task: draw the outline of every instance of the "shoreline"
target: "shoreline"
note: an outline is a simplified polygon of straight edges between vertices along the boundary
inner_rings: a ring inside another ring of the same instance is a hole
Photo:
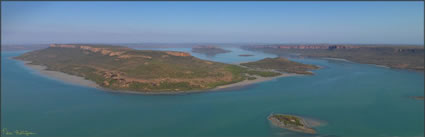
[[[81,77],[64,73],[63,72],[46,70],[47,68],[46,66],[30,64],[32,62],[30,61],[21,61],[25,64],[23,65],[35,71],[39,74],[43,76],[69,84],[81,86],[98,88],[101,87],[94,82],[89,80],[88,80],[83,77]]]
[[[281,75],[273,77],[262,77],[256,76],[256,80],[246,80],[226,85],[218,86],[212,89],[199,90],[177,91],[137,91],[121,90],[117,90],[109,89],[102,87],[94,82],[90,80],[88,80],[83,77],[68,74],[63,72],[57,71],[46,70],[46,66],[30,64],[32,62],[30,61],[17,60],[23,62],[25,66],[30,69],[34,70],[39,74],[46,77],[51,79],[60,81],[65,83],[79,86],[90,87],[102,90],[103,91],[114,93],[127,93],[131,94],[154,95],[169,95],[182,94],[199,93],[215,91],[219,91],[229,89],[242,87],[250,85],[283,77],[296,76],[300,76],[300,74],[286,73],[282,73]]]

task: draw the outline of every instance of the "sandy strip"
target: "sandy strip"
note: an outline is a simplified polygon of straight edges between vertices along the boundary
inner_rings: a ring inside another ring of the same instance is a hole
[[[392,68],[384,65],[372,64],[364,63],[354,62],[346,59],[340,58],[324,58],[322,59],[333,60],[342,61],[347,62],[361,64],[373,65],[373,66],[385,68],[390,69]]]
[[[353,62],[351,61],[346,59],[340,58],[332,58],[326,57],[322,59],[333,60],[340,61],[349,62]]]
[[[57,71],[52,71],[46,70],[47,67],[45,66],[29,64],[32,61],[23,61],[25,66],[26,66],[37,71],[38,73],[53,79],[61,81],[67,83],[75,85],[78,85],[90,87],[101,87],[94,82],[89,80],[88,80],[83,77],[72,75]]]
[[[287,73],[282,73],[281,75],[274,77],[265,77],[253,76],[257,78],[253,80],[246,80],[239,82],[231,84],[220,86],[214,89],[223,89],[227,88],[240,87],[250,85],[256,83],[267,81],[268,81],[279,78],[283,77],[294,76],[300,76],[299,74]]]
[[[371,65],[375,65],[373,66],[380,67],[390,69],[392,68],[389,67],[384,65],[370,64]]]

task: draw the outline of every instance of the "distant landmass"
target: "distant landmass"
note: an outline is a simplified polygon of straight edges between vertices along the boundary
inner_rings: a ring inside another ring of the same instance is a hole
[[[196,53],[200,53],[204,54],[208,56],[214,56],[218,54],[226,53],[231,52],[231,51],[223,49],[219,47],[213,46],[197,46],[192,48],[192,52]]]
[[[244,49],[258,51],[262,51],[267,53],[271,53],[282,56],[291,56],[293,55],[306,57],[331,58],[337,58],[344,59],[355,62],[367,64],[373,64],[385,66],[392,68],[401,69],[407,69],[420,71],[424,71],[424,46],[396,46],[392,45],[384,46],[382,45],[378,46],[370,45],[366,46],[352,45],[265,45],[263,46],[249,46],[243,47]]]
[[[144,50],[137,50],[121,46],[103,45],[65,44],[51,44],[50,47],[26,53],[14,58],[21,60],[30,61],[32,65],[37,65],[46,66],[47,70],[63,72],[67,74],[83,77],[88,80],[94,81],[98,85],[104,88],[116,90],[147,92],[159,92],[190,91],[212,89],[225,85],[241,82],[254,80],[260,78],[282,76],[280,72],[268,70],[261,70],[256,68],[245,67],[237,65],[227,64],[199,59],[185,52]],[[287,60],[284,61],[288,63],[285,67],[289,67],[298,68],[306,64],[297,63]],[[286,73],[287,69],[272,68]],[[290,73],[298,73],[298,71],[287,71]],[[259,61],[263,64],[268,62]],[[302,72],[298,74],[306,74]]]

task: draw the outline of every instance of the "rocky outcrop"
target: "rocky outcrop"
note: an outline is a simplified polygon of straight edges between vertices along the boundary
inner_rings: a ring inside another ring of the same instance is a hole
[[[121,77],[123,76],[123,73],[121,72],[114,72],[108,71],[110,72],[103,72],[103,76],[105,80],[103,81],[103,85],[108,86],[112,85],[113,84],[114,84],[118,85],[118,86],[123,88],[128,87],[130,82],[128,82],[125,78]],[[115,82],[112,82],[113,81]]]
[[[168,51],[166,53],[173,56],[184,56],[182,57],[187,56],[191,56],[191,54],[184,52],[169,51]]]
[[[102,54],[103,55],[114,56],[118,56],[126,52],[124,51],[113,51],[106,48],[99,48],[88,46],[80,46],[80,49],[85,50],[92,51],[90,52],[98,53],[98,52]]]
[[[118,58],[129,58],[130,56],[125,55],[121,55],[125,53],[127,48],[117,48],[113,50],[112,50],[109,48],[103,48],[91,46],[85,45],[77,45],[59,44],[51,44],[50,47],[59,48],[79,48],[79,49],[95,53],[99,53],[103,55],[110,56],[118,56]],[[117,50],[119,51],[116,51]]]
[[[135,58],[136,57],[148,59],[152,59],[152,57],[151,56],[139,55],[119,55],[118,58],[123,59]]]
[[[79,49],[95,53],[99,53],[103,55],[110,56],[116,56],[121,59],[126,59],[134,57],[139,57],[149,59],[153,58],[149,56],[137,55],[124,55],[124,54],[128,48],[115,48],[113,49],[109,48],[105,48],[93,46],[85,45],[77,45],[59,44],[51,44],[50,47],[59,48],[79,48]],[[166,54],[174,56],[183,56],[183,57],[192,55],[190,53],[173,51],[167,51]]]

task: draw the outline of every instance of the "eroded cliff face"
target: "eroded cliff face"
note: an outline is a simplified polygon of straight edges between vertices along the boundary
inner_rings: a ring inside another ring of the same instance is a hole
[[[103,55],[114,56],[118,56],[126,52],[124,51],[114,51],[104,48],[97,48],[89,46],[80,46],[79,48],[83,50],[87,50],[95,53],[101,53]]]
[[[79,48],[79,49],[95,53],[99,53],[103,55],[110,56],[117,56],[118,58],[122,58],[126,59],[131,57],[132,56],[126,55],[122,55],[130,48],[117,48],[113,50],[112,50],[109,48],[102,48],[90,46],[84,45],[77,45],[59,44],[51,44],[50,47],[59,48]]]
[[[182,57],[187,56],[191,56],[191,54],[184,52],[169,51],[168,51],[166,53],[173,56],[184,56]]]

